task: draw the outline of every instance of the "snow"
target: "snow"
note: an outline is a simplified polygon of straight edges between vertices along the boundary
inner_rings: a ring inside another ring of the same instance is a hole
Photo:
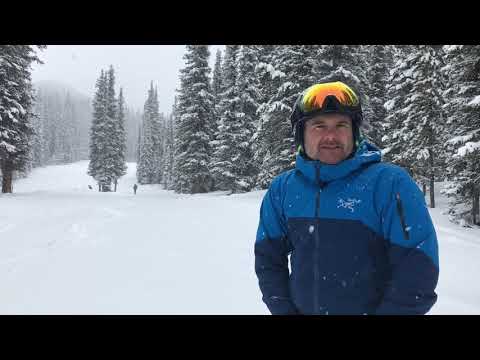
[[[477,96],[471,101],[466,105],[473,107],[478,106],[480,105],[480,95]]]
[[[262,302],[254,269],[253,248],[256,234],[260,201],[264,191],[228,196],[222,192],[194,195],[181,195],[163,190],[157,185],[139,185],[136,197],[131,189],[135,181],[135,164],[129,163],[127,176],[119,180],[118,193],[99,193],[93,179],[86,174],[88,162],[81,162],[70,165],[45,167],[34,170],[29,178],[19,180],[14,183],[14,194],[0,194],[0,314],[267,314],[268,310]]]
[[[260,71],[261,69],[265,69],[270,75],[271,79],[275,79],[277,77],[281,78],[286,76],[285,73],[275,69],[271,64],[263,63],[258,63],[260,64],[256,65],[256,71]]]
[[[423,149],[419,150],[416,156],[416,159],[419,160],[425,160],[429,159],[430,156],[428,150],[426,149]]]
[[[245,181],[243,180],[239,180],[241,181],[236,181],[236,184],[242,188],[248,188],[249,184]]]
[[[472,133],[462,136],[457,136],[447,141],[447,143],[455,145],[460,143],[464,143],[471,139],[474,135],[473,131]]]
[[[127,175],[119,181],[118,193],[98,193],[96,184],[86,173],[88,162],[35,169],[29,177],[14,182],[14,194],[0,194],[0,314],[269,314],[263,303],[254,270],[254,246],[260,204],[265,191],[229,195],[225,192],[192,195],[176,194],[157,185],[140,185],[136,195],[131,191],[135,181],[135,164],[129,162]],[[430,209],[439,240],[440,278],[437,292],[440,298],[429,314],[480,314],[480,284],[477,278],[480,271],[480,229],[463,227],[451,223],[442,212],[447,206],[447,197],[437,194],[438,209]]]
[[[16,147],[4,141],[1,141],[0,144],[0,148],[2,148],[3,147],[7,152],[12,153],[16,151]]]
[[[387,111],[391,111],[394,107],[395,105],[395,101],[396,100],[392,99],[388,101],[383,105],[384,107]]]
[[[454,157],[464,157],[464,156],[473,152],[479,149],[480,149],[480,141],[478,142],[468,142],[463,146],[458,149],[456,155],[455,153]]]
[[[453,51],[457,51],[455,50],[460,49],[464,46],[462,45],[444,45],[443,48],[444,51],[448,53]]]

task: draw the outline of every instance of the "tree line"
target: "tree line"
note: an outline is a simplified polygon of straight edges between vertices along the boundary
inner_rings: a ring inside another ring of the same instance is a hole
[[[440,46],[426,45],[404,46],[380,45],[359,46],[347,45],[227,45],[224,52],[217,51],[213,71],[208,64],[210,53],[207,45],[188,45],[184,57],[185,65],[180,72],[180,84],[171,116],[160,119],[160,139],[156,140],[146,118],[142,134],[153,138],[147,141],[163,149],[163,160],[142,162],[161,172],[156,181],[152,176],[148,183],[160,183],[160,179],[169,179],[164,182],[166,188],[182,193],[195,193],[221,190],[233,193],[267,188],[276,175],[294,167],[295,159],[289,117],[295,99],[307,87],[317,82],[328,81],[344,81],[360,93],[364,112],[365,122],[362,131],[364,138],[381,148],[384,159],[405,167],[429,196],[430,207],[435,207],[435,182],[444,181],[446,185],[443,191],[450,196],[449,212],[451,220],[479,224],[480,162],[480,45]],[[140,148],[139,158],[147,156]]]
[[[151,84],[136,137],[137,145],[129,147],[138,162],[137,175],[139,183],[155,183],[180,193],[195,193],[221,190],[233,193],[267,188],[274,176],[294,166],[295,158],[289,120],[292,105],[301,91],[316,82],[340,80],[346,82],[361,94],[365,118],[363,136],[381,149],[385,159],[405,167],[429,196],[430,207],[435,207],[435,182],[444,181],[446,185],[443,191],[450,197],[449,213],[452,220],[478,224],[480,220],[479,208],[480,186],[480,45],[425,45],[403,46],[379,45],[227,45],[224,52],[217,52],[213,71],[209,66],[209,46],[187,45],[184,57],[185,65],[180,72],[180,85],[171,114],[159,114],[157,90]],[[42,110],[33,110],[34,95],[30,77],[30,64],[38,60],[33,46],[5,45],[0,47],[0,166],[2,173],[2,192],[12,192],[12,172],[27,171],[33,155],[32,144],[39,132],[35,122]],[[125,106],[122,91],[116,96],[114,86],[114,73],[112,68],[102,73],[96,85],[97,90],[93,104],[89,154],[90,160],[89,172],[99,183],[99,188],[107,190],[125,173]],[[59,150],[55,153],[66,160],[76,158],[68,143],[62,143],[49,138],[49,146]],[[65,128],[58,127],[59,138],[68,139],[75,127],[66,121]],[[65,99],[62,113],[69,114],[69,105]]]

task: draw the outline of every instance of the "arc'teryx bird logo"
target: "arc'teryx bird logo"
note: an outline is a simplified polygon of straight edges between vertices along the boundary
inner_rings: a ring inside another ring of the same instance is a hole
[[[349,209],[353,214],[355,205],[361,203],[361,200],[348,198],[347,200],[339,199],[338,200],[338,204],[337,208],[341,208],[340,207]]]

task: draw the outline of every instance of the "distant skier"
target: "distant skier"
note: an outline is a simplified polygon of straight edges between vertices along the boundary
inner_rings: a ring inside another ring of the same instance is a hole
[[[134,191],[134,193],[135,195],[138,187],[137,184],[134,184],[133,189]]]
[[[88,187],[91,191],[93,189],[91,185],[88,185]]]

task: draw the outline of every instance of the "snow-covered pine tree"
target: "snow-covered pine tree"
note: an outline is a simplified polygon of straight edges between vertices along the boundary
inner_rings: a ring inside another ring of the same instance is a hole
[[[137,168],[140,161],[140,155],[142,136],[142,122],[140,122],[139,126],[138,124],[137,135],[137,140],[135,148],[135,161],[137,164]]]
[[[441,71],[443,54],[441,54],[441,47],[422,45],[411,47],[407,56],[399,62],[394,71],[390,91],[397,92],[386,105],[391,114],[387,117],[386,144],[391,149],[393,144],[397,151],[387,154],[392,161],[408,168],[415,179],[421,183],[429,182],[430,206],[435,208],[434,187],[435,180],[443,173],[444,150],[443,152],[445,118],[443,108],[444,103],[442,94],[445,83]]]
[[[258,87],[259,84],[255,75],[255,69],[258,62],[256,46],[250,45],[243,45],[239,54],[237,66],[237,87],[240,99],[238,112],[236,116],[238,120],[238,132],[235,140],[238,153],[233,160],[238,165],[234,170],[237,174],[236,188],[235,191],[249,191],[256,186],[256,178],[258,174],[258,169],[253,159],[253,141],[258,121],[256,113],[259,106],[260,94]]]
[[[45,123],[45,108],[44,104],[41,100],[42,98],[42,94],[41,90],[37,90],[35,94],[35,100],[33,108],[34,115],[31,119],[32,126],[34,130],[34,134],[32,140],[32,166],[37,167],[44,166],[46,162],[47,148],[46,138]]]
[[[258,106],[258,95],[256,86],[255,67],[257,62],[255,49],[251,46],[228,45],[226,49],[224,68],[224,86],[225,90],[222,94],[222,99],[220,104],[221,114],[221,122],[217,139],[217,145],[214,155],[214,161],[212,171],[216,179],[218,189],[240,192],[248,191],[253,187],[255,178],[252,155],[251,142],[255,127],[256,110]]]
[[[141,131],[139,147],[139,158],[137,168],[137,179],[140,184],[154,184],[156,181],[156,172],[154,132],[152,119],[153,113],[152,107],[154,95],[153,82],[148,92],[148,96],[144,106],[144,110]]]
[[[61,159],[61,163],[71,163],[74,159],[73,148],[74,150],[74,137],[76,130],[76,125],[74,116],[74,107],[69,93],[67,93],[63,106],[61,110],[59,121],[57,129],[57,138],[58,142],[57,153]]]
[[[178,114],[177,110],[178,100],[178,96],[175,96],[171,114],[167,120],[165,134],[165,166],[164,164],[165,172],[165,180],[164,178],[165,189],[170,190],[175,190],[175,180],[176,176],[174,156],[175,154],[175,122],[177,118]]]
[[[115,94],[115,76],[113,66],[110,65],[107,75],[107,116],[109,136],[106,142],[107,150],[108,153],[107,158],[108,160],[104,163],[106,173],[109,180],[108,191],[111,191],[111,185],[115,180],[115,161],[117,150],[117,143],[116,139],[117,131],[117,124],[116,120],[117,114],[117,102]]]
[[[59,164],[63,163],[64,155],[63,148],[64,150],[63,133],[62,129],[64,125],[63,122],[63,111],[64,103],[59,93],[55,93],[53,99],[53,106],[51,107],[52,113],[51,123],[52,129],[52,136],[54,155],[53,161],[55,164]]]
[[[115,122],[116,128],[112,135],[114,138],[115,144],[114,144],[116,151],[114,154],[114,167],[113,171],[114,175],[114,182],[115,186],[114,191],[116,192],[118,181],[118,179],[125,175],[127,170],[126,159],[126,142],[125,119],[125,102],[123,94],[123,90],[124,89],[120,88],[118,100],[117,111]]]
[[[369,96],[369,86],[367,74],[367,69],[368,49],[366,46],[352,45],[323,45],[318,47],[317,52],[318,56],[315,68],[315,72],[319,82],[332,81],[340,81],[344,82],[353,88],[359,95],[361,99],[364,121],[362,128],[367,133],[371,130],[370,120],[372,113]]]
[[[238,125],[236,115],[239,109],[239,94],[236,81],[237,79],[237,60],[240,49],[240,45],[227,45],[225,51],[224,61],[222,70],[223,76],[222,82],[224,91],[222,92],[219,106],[220,112],[220,120],[217,133],[215,137],[213,157],[211,163],[211,171],[215,181],[215,188],[219,190],[230,190],[234,192],[236,179],[235,171],[232,170],[236,165],[233,161],[233,157],[237,155],[235,151],[235,138]]]
[[[393,56],[392,47],[388,45],[373,45],[367,47],[368,59],[367,79],[368,79],[367,89],[370,103],[369,128],[364,131],[365,137],[380,148],[383,148],[382,138],[384,133],[383,128],[387,114],[384,105],[387,101],[387,83],[390,69],[393,67]]]
[[[210,191],[213,187],[213,180],[209,168],[212,151],[210,143],[213,137],[213,129],[215,128],[213,112],[213,98],[210,88],[210,81],[209,76],[210,70],[208,62],[209,54],[208,45],[187,45],[184,57],[185,67],[180,70],[180,89],[178,93],[178,116],[175,122],[175,179],[176,185],[174,191],[184,193],[200,193]]]
[[[211,88],[213,97],[213,103],[215,111],[215,117],[217,120],[217,128],[219,124],[219,113],[220,97],[223,90],[223,86],[222,81],[223,77],[222,72],[222,52],[218,49],[216,53],[216,58],[213,71],[212,78]]]
[[[116,161],[120,147],[121,142],[118,138],[120,134],[117,116],[118,104],[115,92],[115,75],[113,66],[111,64],[107,72],[106,106],[107,112],[106,120],[107,120],[106,128],[108,129],[108,134],[105,138],[105,161],[103,164],[103,170],[108,181],[104,186],[104,191],[111,191],[111,185],[117,181],[117,174],[122,172],[120,161]]]
[[[271,138],[267,132],[269,129],[264,126],[263,122],[264,118],[261,114],[265,114],[269,101],[273,96],[280,83],[280,78],[285,75],[274,68],[273,64],[274,58],[275,45],[256,45],[257,59],[257,64],[255,68],[255,76],[257,80],[258,100],[258,106],[256,114],[256,126],[255,131],[252,137],[252,147],[254,166],[256,170],[255,188],[260,189],[268,187],[269,181],[262,182],[262,179],[268,178],[266,175],[268,169],[261,167],[266,157],[269,157],[267,139]]]
[[[279,46],[274,49],[270,71],[275,80],[273,84],[276,90],[273,96],[259,110],[261,118],[261,129],[258,133],[264,147],[260,152],[265,154],[261,166],[258,180],[260,187],[267,188],[273,178],[283,171],[293,168],[295,164],[295,153],[293,148],[294,144],[289,118],[294,104],[299,94],[308,87],[315,83],[318,75],[315,71],[316,52],[309,46],[295,45],[293,46]]]
[[[174,150],[174,113],[167,117],[165,128],[164,147],[164,172],[163,185],[165,189],[172,190],[174,182],[173,180]]]
[[[36,93],[35,112],[39,117],[37,125],[43,127],[43,137],[45,145],[45,150],[42,156],[44,159],[43,164],[58,164],[88,159],[89,147],[89,133],[92,115],[91,100],[67,86],[60,83],[45,81],[35,84]]]
[[[115,178],[115,159],[118,148],[118,140],[116,140],[118,133],[118,128],[116,119],[117,115],[117,101],[115,95],[115,79],[113,65],[109,69],[106,73],[102,70],[101,75],[96,84],[97,90],[94,100],[94,111],[91,131],[90,154],[90,161],[88,170],[88,174],[94,178],[99,184],[99,191],[111,191],[111,185]]]
[[[274,68],[275,55],[279,46],[275,45],[258,45],[253,47],[256,52],[257,64],[255,68],[255,76],[257,80],[257,87],[259,95],[259,99],[258,100],[260,105],[266,104],[275,93],[277,89],[275,86],[276,85],[274,80],[284,75]]]
[[[97,182],[99,186],[99,191],[102,191],[102,184],[108,180],[103,177],[101,170],[103,157],[104,157],[105,147],[103,139],[107,133],[105,126],[107,114],[106,95],[106,75],[102,69],[100,76],[96,82],[96,91],[93,102],[93,116],[90,134],[90,145],[88,175],[92,176]]]
[[[156,87],[155,89],[151,101],[150,107],[151,106],[150,112],[151,116],[152,128],[152,133],[154,148],[154,184],[162,184],[163,168],[163,145],[164,119],[163,114],[160,114],[159,111],[158,92]],[[153,82],[151,85],[153,90]]]
[[[381,141],[384,146],[382,153],[386,160],[394,163],[405,168],[412,174],[411,164],[413,159],[406,159],[402,155],[404,148],[404,144],[410,136],[410,131],[404,132],[405,128],[413,130],[413,125],[406,123],[410,110],[406,103],[406,99],[413,87],[413,79],[411,79],[411,70],[408,63],[405,60],[410,53],[415,51],[415,46],[406,46],[404,47],[395,47],[394,56],[394,64],[389,73],[387,89],[387,97],[388,101],[384,104],[386,111],[386,119],[383,128],[383,136]]]
[[[445,72],[448,77],[448,86],[444,94],[446,101],[445,107],[448,118],[448,132],[450,139],[445,143],[450,156],[447,166],[447,174],[449,182],[444,192],[453,197],[448,206],[452,221],[460,221],[465,225],[469,223],[480,225],[480,45],[453,45],[444,47],[446,54],[447,64],[444,68]]]
[[[11,193],[13,189],[12,183],[14,171],[24,171],[29,164],[31,149],[31,137],[33,133],[33,128],[30,121],[32,115],[32,105],[34,100],[32,91],[30,67],[33,61],[41,63],[36,55],[33,46],[21,45],[1,45],[0,50],[0,167],[2,175],[2,193]],[[46,46],[37,46],[42,50]]]
[[[51,105],[49,97],[46,91],[39,89],[36,97],[38,114],[43,126],[44,139],[45,143],[44,154],[45,164],[49,164],[51,160],[54,149],[53,128],[50,113],[51,109]]]

